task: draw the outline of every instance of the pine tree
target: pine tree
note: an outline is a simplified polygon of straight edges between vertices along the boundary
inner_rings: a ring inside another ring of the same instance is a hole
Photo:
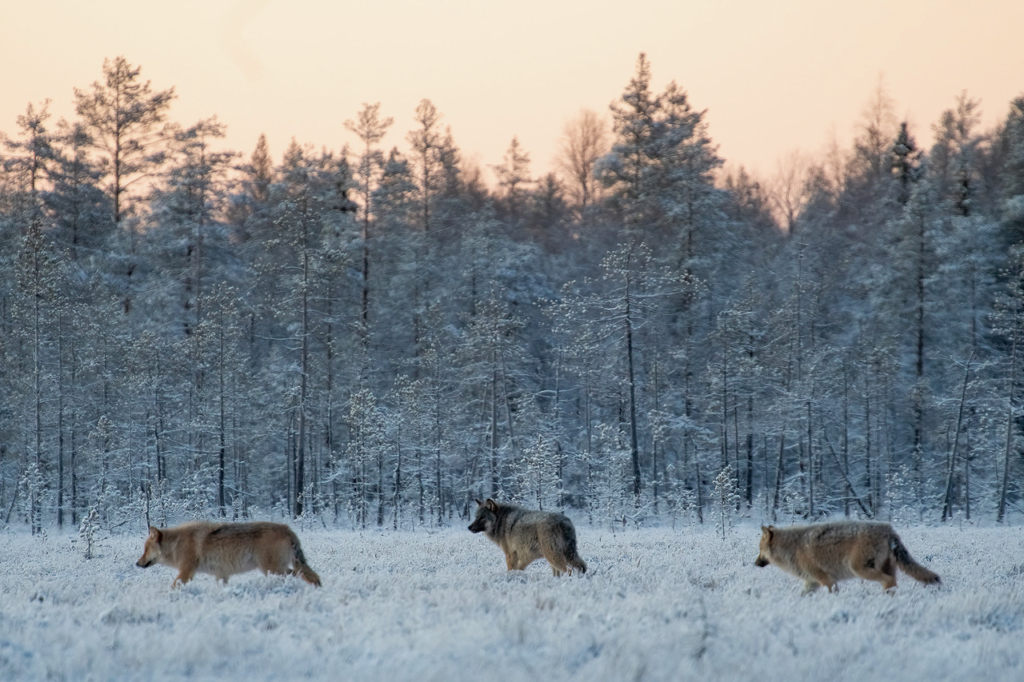
[[[899,131],[892,149],[892,172],[899,186],[898,202],[902,205],[906,205],[911,193],[911,185],[919,179],[921,172],[921,153],[917,148],[914,137],[909,133],[907,120],[900,123]]]
[[[69,124],[61,120],[53,147],[53,158],[49,173],[52,184],[50,190],[43,193],[43,200],[50,215],[56,233],[54,239],[69,249],[72,260],[77,261],[86,256],[102,252],[112,227],[110,202],[99,186],[103,171],[89,158],[88,150],[91,145],[89,134],[81,123]]]
[[[31,103],[27,105],[25,113],[17,117],[17,124],[20,129],[20,140],[4,139],[4,146],[14,155],[6,161],[24,184],[24,194],[31,203],[32,210],[38,210],[40,193],[44,190],[44,183],[47,178],[47,168],[53,156],[54,137],[48,130],[47,121],[50,117],[48,99],[37,108]]]
[[[514,136],[503,158],[503,164],[491,166],[504,193],[503,206],[513,221],[520,219],[524,212],[524,202],[526,186],[533,182],[529,173],[530,156],[521,147],[518,138]]]
[[[361,322],[364,341],[364,352],[369,340],[370,258],[370,230],[371,218],[374,214],[374,208],[372,204],[373,194],[380,171],[384,165],[383,153],[373,147],[382,140],[393,121],[393,117],[381,118],[379,113],[380,103],[372,105],[364,104],[359,113],[356,121],[346,120],[345,127],[357,135],[364,145],[364,150],[357,165],[357,175],[363,200],[362,231],[361,237],[363,245],[362,266]]]
[[[423,99],[417,106],[415,113],[415,121],[419,124],[419,128],[410,132],[407,137],[418,166],[418,174],[422,228],[424,232],[430,231],[431,213],[431,206],[442,182],[441,173],[442,164],[440,158],[443,148],[444,139],[438,129],[441,117],[433,103],[428,99]]]
[[[160,166],[164,158],[162,145],[168,138],[168,131],[160,125],[165,122],[171,100],[175,97],[173,88],[153,93],[149,81],[143,83],[139,78],[141,67],[133,67],[124,57],[103,61],[103,82],[95,81],[89,91],[75,88],[76,111],[90,135],[90,146],[103,156],[103,169],[109,179],[106,191],[112,202],[113,223],[120,224],[129,207],[129,188]]]
[[[983,141],[976,129],[980,121],[980,101],[970,98],[964,91],[957,99],[956,108],[943,111],[938,124],[934,126],[935,140],[930,156],[934,182],[939,197],[955,215],[966,217],[972,214],[977,172],[979,148]]]
[[[594,111],[583,109],[576,118],[570,121],[564,126],[557,164],[567,181],[569,195],[577,220],[582,221],[590,206],[600,198],[600,189],[595,176],[595,170],[599,159],[607,153],[607,125]]]

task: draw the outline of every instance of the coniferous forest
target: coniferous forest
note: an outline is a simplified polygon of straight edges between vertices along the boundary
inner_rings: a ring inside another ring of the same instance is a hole
[[[223,121],[174,122],[174,90],[153,85],[124,57],[106,61],[96,81],[73,91],[74,119],[53,120],[48,101],[28,105],[0,141],[0,524],[31,528],[164,524],[188,518],[308,518],[328,525],[409,529],[463,522],[484,496],[569,512],[581,524],[723,523],[734,515],[767,521],[843,516],[935,522],[970,519],[1004,522],[1024,513],[1024,95],[1007,104],[995,128],[983,130],[979,102],[957,94],[928,134],[898,120],[883,88],[870,95],[853,145],[813,157],[793,157],[769,180],[726,165],[708,132],[709,115],[674,82],[660,92],[651,87],[651,66],[641,54],[634,75],[606,112],[584,112],[566,125],[558,172],[535,178],[527,151],[513,138],[502,163],[483,169],[466,161],[442,112],[425,98],[414,112],[389,112],[379,103],[338,118],[357,143],[337,150],[292,142],[276,157],[262,136],[250,152],[225,151]],[[397,125],[391,114],[412,123],[401,149],[380,144]]]

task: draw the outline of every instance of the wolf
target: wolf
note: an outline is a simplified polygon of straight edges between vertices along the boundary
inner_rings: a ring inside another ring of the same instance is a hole
[[[172,588],[189,582],[196,572],[209,573],[227,585],[229,576],[257,569],[265,573],[297,575],[318,588],[322,581],[306,562],[298,537],[287,525],[267,522],[237,523],[194,522],[171,528],[160,529],[150,526],[143,554],[135,564],[143,569],[158,563],[178,569],[179,573],[172,583]]]
[[[575,529],[571,521],[561,513],[526,510],[514,505],[496,503],[492,498],[483,502],[476,500],[478,506],[475,519],[468,529],[474,533],[482,532],[505,552],[507,570],[523,570],[535,560],[544,557],[550,565],[555,576],[565,573],[571,575],[573,568],[584,574],[588,566],[578,554]]]
[[[838,581],[855,577],[879,582],[885,591],[896,587],[896,566],[913,578],[925,584],[940,584],[940,577],[914,560],[890,524],[878,522],[841,521],[784,528],[762,527],[759,554],[754,563],[761,568],[772,563],[783,570],[804,580],[804,595],[823,585],[831,592],[836,590]]]

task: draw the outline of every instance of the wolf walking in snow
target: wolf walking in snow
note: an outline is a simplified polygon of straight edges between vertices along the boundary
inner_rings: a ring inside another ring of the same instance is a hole
[[[237,523],[193,522],[172,528],[160,529],[151,526],[142,557],[135,564],[144,569],[157,562],[178,569],[179,573],[172,583],[172,587],[189,582],[196,572],[209,573],[226,584],[229,576],[257,569],[265,573],[298,575],[314,586],[321,586],[320,577],[307,565],[298,537],[287,525],[267,522]]]
[[[514,505],[500,504],[489,498],[483,502],[476,500],[478,506],[475,519],[468,529],[475,533],[482,532],[502,549],[505,555],[508,570],[524,570],[530,563],[542,557],[547,560],[556,576],[564,572],[572,574],[573,568],[584,574],[588,568],[577,552],[576,533],[572,523],[563,513],[526,510]]]
[[[889,523],[850,521],[835,522],[783,528],[762,526],[759,554],[754,564],[761,567],[773,564],[805,581],[804,594],[811,592],[823,584],[830,592],[835,590],[837,581],[856,577],[879,582],[886,591],[896,586],[896,566],[913,578],[925,584],[941,583],[939,576],[915,561]]]

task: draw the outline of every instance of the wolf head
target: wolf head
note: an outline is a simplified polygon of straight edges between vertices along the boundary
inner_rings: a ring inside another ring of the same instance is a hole
[[[759,554],[754,563],[759,567],[768,566],[771,562],[771,543],[775,530],[774,526],[762,527],[762,536],[760,541]]]
[[[163,537],[162,532],[157,528],[150,526],[150,533],[145,542],[143,554],[136,563],[137,567],[147,568],[155,563],[159,562],[163,555],[161,544]]]
[[[496,524],[497,518],[496,512],[498,508],[497,504],[492,499],[488,498],[484,503],[476,499],[478,506],[475,518],[473,522],[468,528],[473,533],[485,532],[489,535]]]

